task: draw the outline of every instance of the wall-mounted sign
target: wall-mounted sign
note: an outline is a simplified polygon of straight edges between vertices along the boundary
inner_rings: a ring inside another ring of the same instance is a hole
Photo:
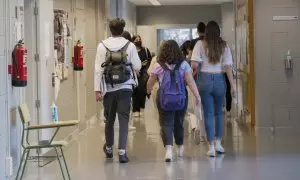
[[[292,21],[297,20],[300,18],[297,16],[273,16],[273,21]]]

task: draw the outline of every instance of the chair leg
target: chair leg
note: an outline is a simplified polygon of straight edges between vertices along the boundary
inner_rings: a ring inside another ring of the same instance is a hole
[[[68,176],[69,180],[71,180],[70,174],[68,168],[64,154],[62,147],[60,147],[60,149],[63,159],[66,171],[67,171]]]
[[[21,160],[19,165],[17,173],[16,180],[20,179],[19,178],[20,173],[23,168],[23,164],[24,160],[27,150],[24,150],[22,154]]]
[[[63,171],[61,160],[60,161],[59,153],[56,147],[55,146],[56,156],[57,154],[57,159],[59,163],[62,175],[64,180],[65,180],[64,169]]]
[[[30,152],[30,148],[28,151],[27,149],[26,159],[25,157],[24,167],[23,167],[20,180],[24,179],[23,178],[24,173],[26,168],[27,163]]]

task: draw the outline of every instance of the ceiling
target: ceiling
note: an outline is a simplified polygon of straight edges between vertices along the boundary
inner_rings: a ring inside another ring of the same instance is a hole
[[[234,0],[157,0],[163,5],[195,5],[212,4],[220,4],[224,2],[231,2]],[[138,6],[149,6],[153,5],[148,1],[150,0],[127,0],[133,3]]]

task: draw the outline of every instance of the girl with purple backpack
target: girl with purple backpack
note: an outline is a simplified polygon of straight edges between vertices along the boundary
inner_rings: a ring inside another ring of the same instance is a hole
[[[184,148],[183,144],[184,138],[184,129],[183,124],[188,102],[188,96],[186,88],[186,84],[188,85],[192,92],[196,100],[196,104],[200,104],[200,96],[195,82],[192,74],[192,70],[189,64],[185,61],[181,51],[176,41],[170,40],[164,43],[160,49],[157,59],[157,62],[154,66],[150,74],[147,86],[147,90],[148,94],[150,94],[154,85],[158,80],[159,84],[159,87],[156,101],[159,113],[159,118],[161,129],[161,134],[162,140],[166,150],[165,161],[168,162],[172,161],[173,153],[173,136],[174,136],[176,144],[178,147],[178,156],[181,157],[183,156]]]

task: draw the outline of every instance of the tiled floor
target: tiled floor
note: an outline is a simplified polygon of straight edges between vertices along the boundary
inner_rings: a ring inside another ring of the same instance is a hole
[[[99,122],[92,122],[89,128],[79,134],[72,142],[66,151],[67,160],[73,180],[300,180],[300,141],[298,132],[293,133],[289,130],[273,136],[268,129],[262,131],[263,133],[256,133],[250,129],[240,127],[235,123],[227,125],[226,132],[225,146],[227,151],[227,155],[214,158],[205,158],[206,146],[205,142],[197,146],[193,141],[191,136],[187,135],[185,141],[186,150],[184,159],[178,159],[172,163],[164,163],[164,150],[159,135],[159,128],[155,111],[152,106],[148,106],[144,119],[137,120],[134,124],[137,128],[136,132],[130,132],[128,146],[128,153],[131,161],[127,164],[119,164],[116,157],[113,161],[107,161],[104,157],[102,150],[103,142],[104,144],[103,128]],[[33,164],[29,164],[25,180],[33,180],[37,179],[50,180],[62,179],[57,160],[46,167],[38,170]]]

